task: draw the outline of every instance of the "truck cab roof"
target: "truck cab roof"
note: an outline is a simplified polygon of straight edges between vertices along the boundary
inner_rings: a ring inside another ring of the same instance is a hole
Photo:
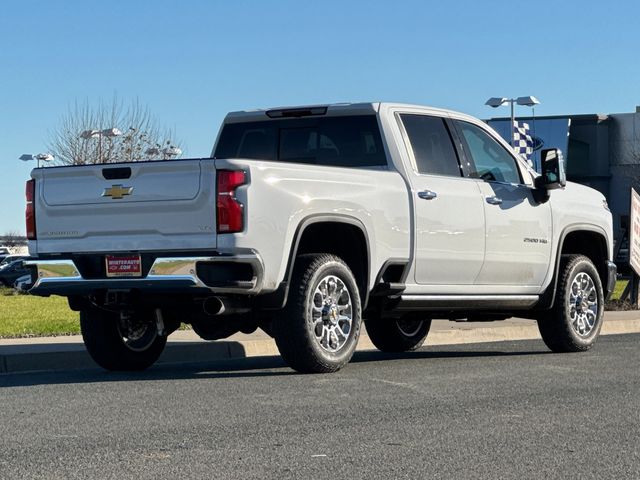
[[[452,114],[455,116],[473,118],[461,113],[450,110],[421,105],[389,102],[359,102],[357,103],[342,103],[292,106],[285,106],[263,109],[257,109],[231,112],[226,115],[225,119],[225,123],[230,123],[254,121],[281,118],[297,118],[305,116],[327,116],[360,115],[373,114],[385,109],[403,109],[429,111],[436,114]]]

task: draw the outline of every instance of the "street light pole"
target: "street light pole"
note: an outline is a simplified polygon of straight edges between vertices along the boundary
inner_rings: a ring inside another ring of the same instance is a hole
[[[512,99],[510,102],[510,113],[511,111],[510,118],[511,122],[510,123],[510,144],[513,149],[515,147],[514,142],[514,135],[515,121],[514,106],[514,102]]]
[[[509,130],[510,132],[510,144],[514,149],[514,133],[515,121],[514,104],[533,107],[541,102],[534,96],[525,96],[514,98],[496,97],[492,97],[484,103],[492,108],[496,108],[505,104],[510,103],[510,119],[511,121]]]
[[[108,129],[99,130],[91,129],[83,131],[80,135],[80,138],[87,140],[93,138],[98,138],[98,159],[97,163],[102,163],[102,137],[105,136],[111,138],[116,137],[122,135],[122,132],[117,128],[113,127]]]

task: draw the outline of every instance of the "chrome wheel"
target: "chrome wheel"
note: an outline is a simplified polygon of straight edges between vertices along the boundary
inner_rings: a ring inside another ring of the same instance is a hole
[[[353,317],[353,309],[351,295],[345,283],[339,278],[333,275],[329,275],[321,279],[313,294],[311,308],[313,327],[316,340],[323,349],[329,352],[337,352],[347,343],[352,329]]]
[[[400,319],[396,320],[396,324],[400,332],[407,337],[413,337],[420,333],[424,320]]]
[[[138,320],[133,316],[121,316],[118,322],[118,332],[124,345],[130,350],[139,352],[147,350],[153,343],[157,336],[157,329],[155,324],[146,320]]]
[[[586,337],[591,333],[595,326],[598,315],[598,299],[597,290],[593,280],[587,273],[581,271],[574,279],[570,286],[569,299],[569,313],[572,327],[577,334],[582,337]]]

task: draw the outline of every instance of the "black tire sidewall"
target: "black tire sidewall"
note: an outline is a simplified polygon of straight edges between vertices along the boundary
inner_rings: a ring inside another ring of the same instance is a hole
[[[124,371],[134,371],[143,370],[154,364],[165,348],[167,337],[156,335],[153,341],[143,350],[132,350],[124,342],[119,330],[117,313],[99,309],[81,310],[80,315],[81,330],[85,346],[89,354],[96,363],[107,370]]]
[[[366,321],[366,327],[369,338],[379,351],[395,353],[411,351],[418,349],[423,345],[430,330],[431,324],[431,319],[427,318],[413,318],[416,316],[409,314],[405,316],[397,319],[388,319],[376,318]],[[416,334],[409,336],[404,333],[398,325],[398,321],[409,320],[422,322]]]
[[[431,319],[423,318],[413,318],[412,317],[397,319],[394,323],[398,337],[402,339],[403,343],[406,345],[408,350],[413,350],[419,348],[425,341],[431,326]],[[410,336],[405,334],[397,323],[404,320],[417,321],[421,322],[419,329],[417,330],[416,334]]]
[[[328,373],[337,371],[350,360],[355,350],[360,334],[362,315],[359,291],[354,276],[344,261],[335,255],[327,254],[305,254],[297,257],[286,307],[274,317],[272,323],[274,338],[282,357],[291,368],[302,373]],[[311,306],[315,290],[321,279],[331,274],[341,279],[351,295],[353,320],[348,339],[338,352],[330,352],[323,349],[315,335]]]

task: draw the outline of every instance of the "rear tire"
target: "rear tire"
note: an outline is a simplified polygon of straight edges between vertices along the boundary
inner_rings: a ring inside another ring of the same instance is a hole
[[[384,352],[404,352],[416,350],[422,346],[425,341],[431,326],[431,319],[427,319],[416,317],[412,315],[407,315],[397,319],[384,319],[376,318],[366,321],[365,326],[369,338],[377,349]]]
[[[158,335],[156,324],[153,317],[153,312],[138,312],[127,322],[122,321],[119,313],[95,309],[80,311],[80,318],[81,329],[84,343],[89,354],[98,365],[108,370],[119,371],[136,371],[143,370],[154,364],[163,351],[168,337]]]
[[[361,307],[359,293],[355,279],[347,265],[337,256],[326,254],[310,254],[297,257],[291,284],[295,287],[291,290],[285,309],[273,318],[273,334],[280,353],[287,364],[296,371],[304,373],[322,373],[335,372],[349,362],[355,350],[359,338],[361,322]]]
[[[236,314],[234,315],[227,315],[219,318],[213,317],[206,317],[192,318],[190,323],[195,333],[203,339],[208,341],[224,339],[240,332],[240,324],[244,317],[241,315]]]
[[[604,306],[604,296],[601,282],[597,270],[590,259],[582,255],[563,255],[560,264],[559,278],[554,305],[551,311],[542,313],[538,320],[539,331],[545,344],[554,352],[578,352],[588,350],[595,344],[602,326]]]

